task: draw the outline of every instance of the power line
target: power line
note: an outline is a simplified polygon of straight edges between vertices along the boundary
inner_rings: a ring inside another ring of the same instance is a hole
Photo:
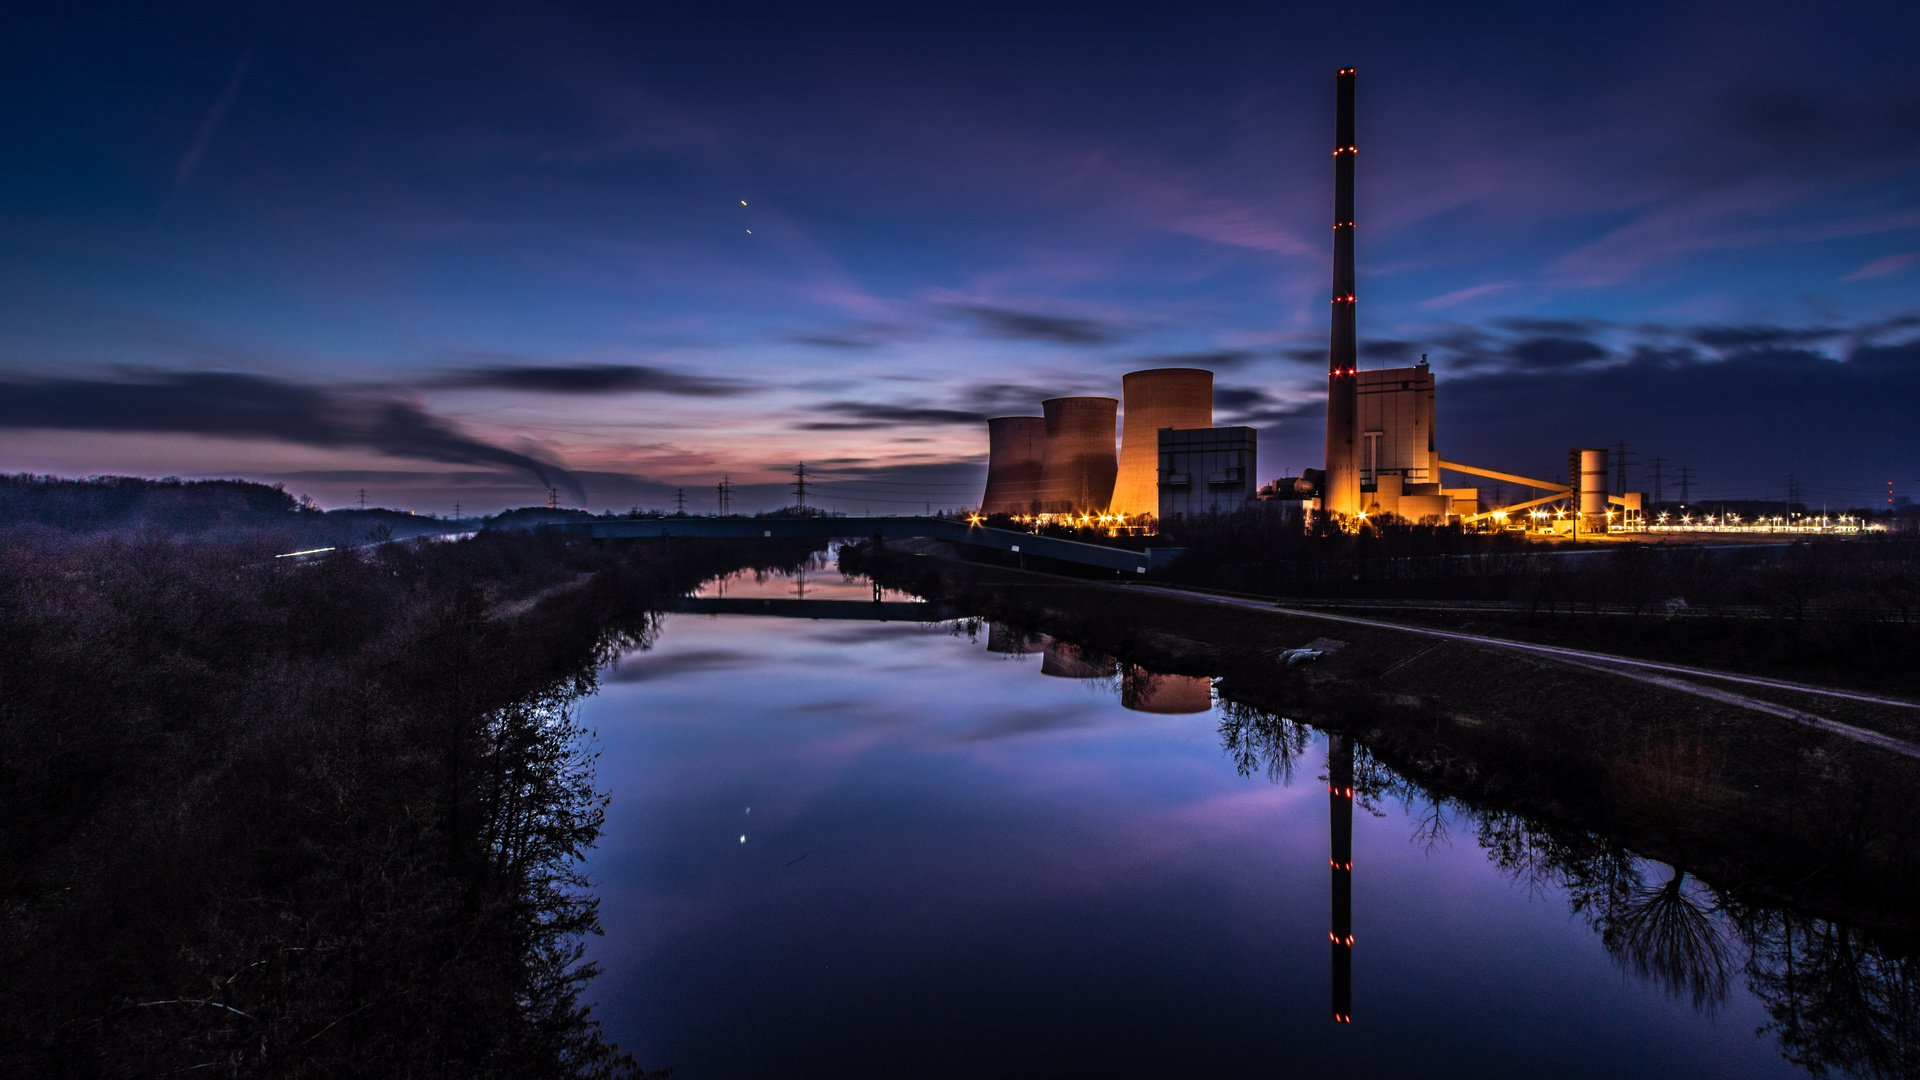
[[[1617,455],[1613,469],[1615,490],[1612,494],[1625,495],[1627,486],[1628,464],[1630,456],[1627,443],[1622,440],[1617,443]]]

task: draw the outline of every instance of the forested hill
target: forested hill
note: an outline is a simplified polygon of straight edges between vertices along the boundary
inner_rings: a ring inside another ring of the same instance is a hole
[[[282,487],[241,480],[193,480],[106,476],[72,479],[25,473],[0,476],[0,530],[78,535],[157,532],[185,535],[230,537],[259,532],[279,532],[295,543],[329,544],[358,542],[377,532],[376,540],[445,531],[449,521],[386,509],[324,511],[287,493]]]

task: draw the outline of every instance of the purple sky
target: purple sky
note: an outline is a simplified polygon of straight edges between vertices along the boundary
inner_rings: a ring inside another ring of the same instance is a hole
[[[722,472],[743,485],[742,510],[778,504],[792,461],[820,470],[821,499],[845,510],[900,511],[977,499],[986,415],[1032,412],[1051,393],[1116,393],[1122,371],[1170,362],[1218,372],[1219,419],[1262,428],[1261,479],[1318,464],[1329,279],[1333,70],[1359,67],[1359,315],[1368,366],[1431,358],[1440,377],[1440,448],[1446,457],[1551,477],[1569,445],[1629,442],[1638,463],[1691,469],[1693,498],[1780,498],[1792,473],[1809,502],[1852,506],[1920,488],[1920,70],[1911,57],[1920,22],[1911,5],[1674,4],[1585,9],[1518,3],[1483,7],[751,6],[513,5],[58,9],[17,17],[0,46],[0,469],[250,476],[343,505],[365,487],[370,502],[441,512],[539,503],[548,481],[594,510],[668,504],[677,484],[704,510]]]

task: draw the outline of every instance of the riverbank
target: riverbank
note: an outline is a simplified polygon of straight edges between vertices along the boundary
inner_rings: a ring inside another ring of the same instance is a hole
[[[1517,808],[1571,828],[1592,830],[1758,901],[1783,901],[1861,926],[1907,948],[1920,937],[1920,833],[1909,816],[1920,790],[1920,762],[1767,713],[1506,649],[1394,629],[1216,603],[1203,595],[1182,596],[941,559],[891,554],[876,560],[857,548],[843,550],[843,566],[980,617],[1069,640],[1153,670],[1215,677],[1221,698],[1360,738],[1383,760],[1452,797]],[[1911,740],[1916,719],[1905,710],[1764,691],[1822,715]],[[1343,642],[1316,661],[1287,666],[1277,654],[1322,639]]]
[[[9,538],[0,549],[0,837],[0,964],[0,1073],[41,1076],[475,1076],[532,1077],[636,1075],[636,1066],[605,1041],[577,996],[593,970],[577,965],[579,939],[597,928],[594,902],[573,867],[597,835],[606,798],[592,784],[592,736],[571,719],[608,651],[650,639],[660,609],[705,578],[740,568],[799,564],[815,545],[750,541],[694,546],[575,544],[556,535],[526,532],[340,551],[294,566],[267,540]]]

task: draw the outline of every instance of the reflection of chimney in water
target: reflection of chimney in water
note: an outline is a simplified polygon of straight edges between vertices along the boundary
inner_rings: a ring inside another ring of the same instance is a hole
[[[1328,744],[1329,812],[1331,842],[1331,1008],[1335,1023],[1351,1024],[1352,894],[1353,759],[1352,746],[1344,735],[1330,734]]]

